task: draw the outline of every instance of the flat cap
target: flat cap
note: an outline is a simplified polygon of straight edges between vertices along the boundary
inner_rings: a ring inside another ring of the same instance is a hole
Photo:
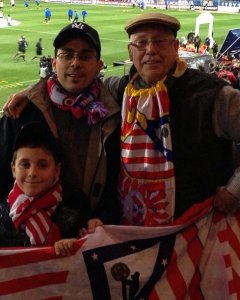
[[[173,31],[176,37],[176,35],[181,26],[179,21],[174,17],[165,14],[159,13],[144,13],[129,21],[125,27],[125,29],[129,36],[140,26],[146,25],[149,24],[158,24],[168,28]]]

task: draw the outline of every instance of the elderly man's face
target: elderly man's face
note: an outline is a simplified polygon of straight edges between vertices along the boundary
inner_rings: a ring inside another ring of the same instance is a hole
[[[132,60],[138,72],[142,78],[145,82],[151,85],[164,78],[164,77],[172,68],[176,60],[178,53],[179,42],[171,31],[163,27],[150,25],[146,26],[142,26],[138,28],[131,34],[129,46],[128,45],[130,59]]]
[[[86,40],[82,39],[73,39],[68,42],[57,51],[57,55],[53,60],[53,69],[56,73],[59,82],[66,91],[73,95],[77,95],[83,91],[92,81],[96,75],[100,72],[103,64],[101,60],[98,60],[96,51]]]

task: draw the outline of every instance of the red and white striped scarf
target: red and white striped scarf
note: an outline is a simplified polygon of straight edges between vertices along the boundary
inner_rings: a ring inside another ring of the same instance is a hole
[[[156,86],[143,90],[136,90],[130,82],[127,86],[122,109],[122,123],[121,164],[119,188],[123,214],[122,222],[126,225],[157,226],[171,222],[174,214],[175,200],[175,189],[174,166],[172,158],[172,145],[170,128],[169,123],[169,100],[166,87],[162,82],[158,82]]]
[[[121,163],[119,185],[119,196],[122,207],[122,224],[128,225],[155,226],[171,223],[173,219],[175,207],[175,178],[171,132],[169,122],[169,100],[167,87],[164,83],[165,77],[162,81],[158,81],[154,86],[148,88],[136,89],[131,81],[125,89],[122,108],[121,149]],[[177,78],[187,69],[186,62],[177,59],[176,72],[172,75]]]
[[[42,196],[37,198],[33,197],[29,197],[23,193],[15,181],[13,188],[9,194],[8,198],[8,202],[10,207],[10,215],[15,227],[18,231],[23,223],[25,226],[26,234],[29,236],[31,245],[37,245],[35,246],[43,245],[48,246],[53,245],[55,241],[59,240],[61,237],[60,232],[58,228],[51,219],[51,216],[57,207],[58,203],[62,201],[62,190],[60,184],[58,180],[52,187],[49,192]]]

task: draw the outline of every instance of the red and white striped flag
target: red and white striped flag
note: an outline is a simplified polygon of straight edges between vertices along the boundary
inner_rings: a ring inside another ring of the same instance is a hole
[[[198,300],[202,299],[213,300],[228,300],[240,299],[240,213],[231,216],[227,216],[211,211],[211,198],[205,202],[192,208],[172,226],[160,227],[112,226],[98,227],[94,233],[76,242],[73,255],[68,257],[56,257],[53,247],[5,249],[0,249],[0,299],[7,300],[11,299],[58,300],[62,299],[95,300],[128,300],[139,299],[160,300],[187,299]]]

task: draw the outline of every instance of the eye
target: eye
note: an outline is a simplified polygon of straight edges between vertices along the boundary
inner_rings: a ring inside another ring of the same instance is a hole
[[[42,160],[38,162],[38,168],[43,169],[47,168],[48,166],[48,162],[46,160]]]
[[[165,43],[166,45],[166,41],[162,40],[154,40],[153,42],[157,47],[161,47],[164,46]]]
[[[137,46],[141,48],[146,46],[148,43],[148,41],[143,39],[144,40],[140,40],[136,41]]]
[[[74,54],[72,53],[64,53],[63,56],[65,60],[72,60],[74,56]]]
[[[92,60],[90,59],[94,56],[90,54],[83,54],[78,57],[83,61],[87,61]]]
[[[18,163],[19,168],[26,169],[28,169],[30,167],[30,163],[27,161],[23,160]]]

